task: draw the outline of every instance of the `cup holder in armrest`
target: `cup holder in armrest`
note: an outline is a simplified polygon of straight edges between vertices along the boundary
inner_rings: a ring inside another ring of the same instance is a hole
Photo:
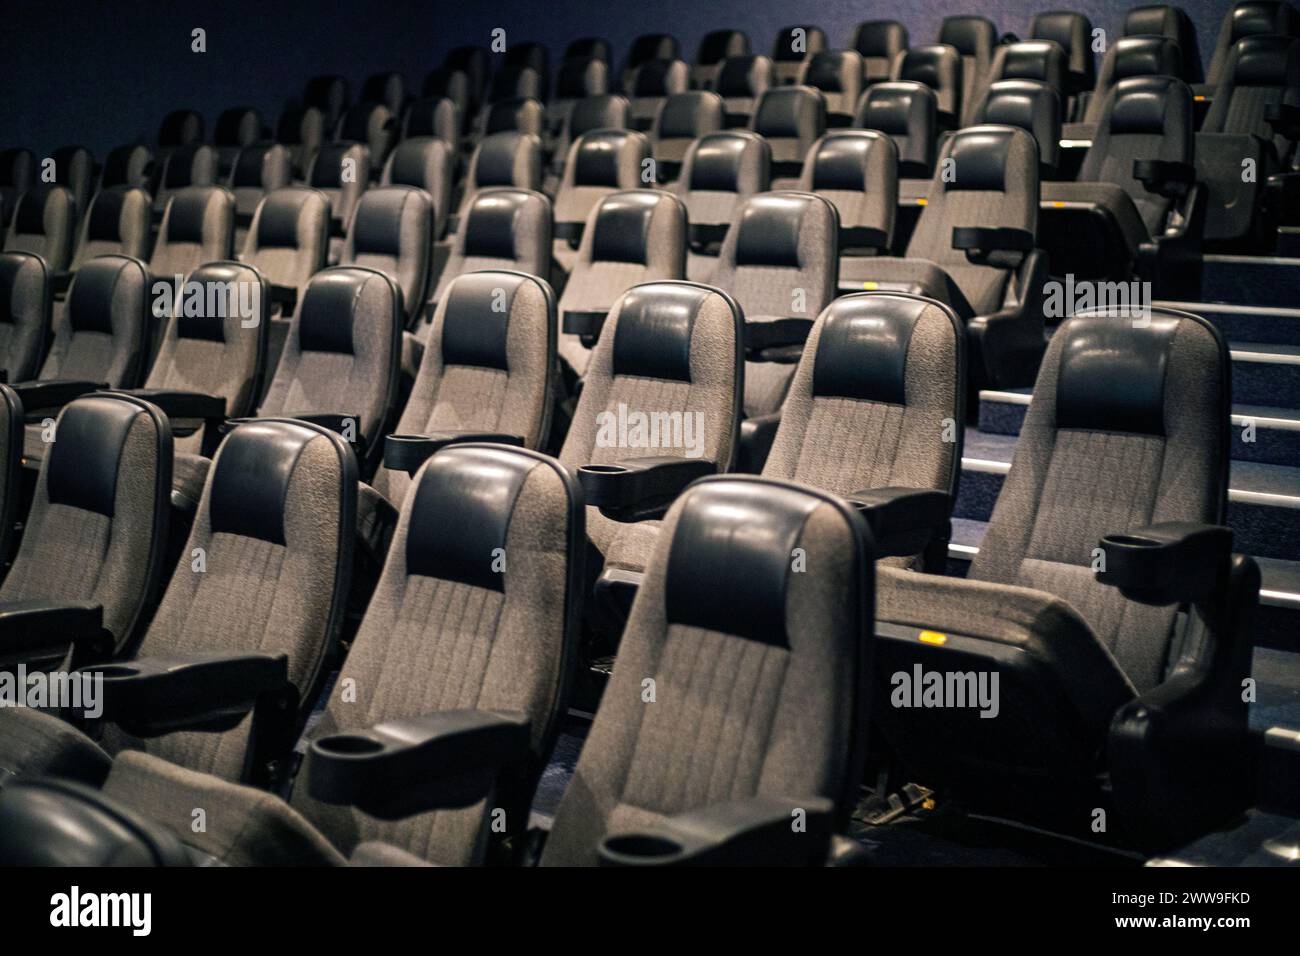
[[[109,664],[90,668],[89,672],[93,675],[100,675],[105,680],[109,680],[133,677],[140,673],[139,669],[128,664]]]
[[[1224,527],[1184,522],[1166,522],[1128,532],[1106,535],[1100,540],[1104,563],[1096,572],[1097,580],[1103,584],[1118,587],[1125,596],[1148,604],[1163,605],[1204,600],[1212,595],[1231,555],[1232,531]]]
[[[626,866],[667,865],[675,862],[683,855],[684,849],[681,843],[666,836],[646,833],[631,833],[604,837],[598,848],[600,864],[604,866]]]
[[[249,423],[258,420],[255,416],[232,417],[225,419],[220,425],[218,430],[221,435],[226,435],[241,425]]]
[[[656,516],[667,507],[686,486],[696,479],[716,472],[716,463],[707,459],[692,459],[668,456],[631,458],[619,463],[582,465],[578,468],[577,475],[587,504],[599,508],[606,517],[621,521],[634,521]]]
[[[594,474],[621,474],[630,472],[632,470],[622,465],[603,465],[598,464],[581,466],[579,471]]]
[[[339,733],[320,738],[313,743],[313,747],[331,755],[345,758],[349,756],[366,756],[376,754],[382,751],[385,746],[383,742],[366,735],[347,733]]]
[[[476,442],[502,444],[520,447],[524,446],[524,438],[520,436],[488,432],[464,431],[439,433],[429,435],[407,434],[396,434],[387,436],[384,446],[383,461],[384,467],[394,471],[402,471],[413,477],[427,459],[449,445]]]

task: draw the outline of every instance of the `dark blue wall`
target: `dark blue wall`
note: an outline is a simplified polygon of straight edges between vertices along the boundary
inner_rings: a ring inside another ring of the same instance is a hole
[[[382,69],[399,69],[416,85],[450,47],[463,43],[487,43],[493,27],[506,28],[508,42],[543,41],[557,59],[567,39],[596,34],[611,40],[620,59],[635,34],[660,31],[676,33],[689,61],[702,34],[719,26],[736,26],[748,32],[756,48],[768,53],[776,30],[795,21],[823,26],[832,45],[846,45],[856,22],[891,16],[908,26],[913,44],[933,41],[943,15],[968,11],[992,17],[1001,30],[1026,35],[1033,11],[1053,6],[1053,0],[982,0],[978,3],[868,3],[857,0],[657,0],[642,3],[581,0],[502,3],[324,0],[194,2],[73,0],[21,0],[6,11],[0,49],[0,146],[24,145],[42,154],[73,141],[90,147],[99,158],[116,143],[153,137],[163,114],[182,105],[200,110],[211,124],[221,109],[236,104],[258,107],[270,122],[312,73],[338,72],[359,84],[366,74]],[[1202,56],[1208,58],[1229,0],[1182,0],[1199,28]],[[1080,10],[1115,38],[1128,4],[1075,0],[1060,5]],[[190,52],[190,31],[197,26],[207,29],[207,53]]]

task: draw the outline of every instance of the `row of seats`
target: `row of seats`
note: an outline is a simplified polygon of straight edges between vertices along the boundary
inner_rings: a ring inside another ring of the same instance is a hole
[[[1183,838],[1240,807],[1250,620],[1259,571],[1218,526],[1226,501],[1228,358],[1220,333],[1199,317],[1162,310],[1144,325],[1100,314],[1072,317],[1054,335],[1038,376],[1019,454],[969,581],[929,573],[943,550],[962,448],[943,434],[964,401],[961,321],[943,302],[889,291],[841,297],[821,311],[799,353],[794,383],[761,478],[709,475],[732,469],[745,365],[746,316],[726,293],[690,282],[646,282],[622,295],[602,328],[559,459],[533,452],[546,429],[556,303],[538,278],[484,271],[456,279],[441,302],[416,389],[372,486],[328,418],[278,409],[230,428],[204,478],[189,539],[148,627],[135,626],[155,580],[174,454],[171,420],[151,393],[102,392],[79,398],[61,412],[18,557],[0,589],[0,625],[10,659],[81,664],[105,674],[106,710],[100,716],[5,709],[0,764],[14,777],[0,792],[0,857],[7,862],[472,863],[526,859],[526,810],[567,700],[581,622],[608,582],[637,587],[607,691],[541,857],[542,863],[819,862],[835,855],[863,773],[867,734],[880,734],[907,772],[951,786],[981,807],[1087,836],[1087,807],[1114,806],[1123,841],[1145,848]],[[398,328],[395,288],[375,271],[336,267],[314,278],[294,323],[296,396],[373,367],[378,327]],[[325,663],[336,652],[356,525],[377,493],[399,513],[378,585],[332,689],[323,690]],[[986,722],[972,709],[891,707],[891,675],[917,667],[998,673],[1004,719]],[[670,408],[702,424],[699,446],[601,440],[602,420]],[[75,580],[48,572],[73,528],[116,543],[110,557]],[[319,693],[329,697],[287,804],[288,753]],[[190,317],[214,334],[250,336],[210,317]],[[194,806],[207,807],[206,828],[188,826]],[[799,810],[810,824],[788,835]]]

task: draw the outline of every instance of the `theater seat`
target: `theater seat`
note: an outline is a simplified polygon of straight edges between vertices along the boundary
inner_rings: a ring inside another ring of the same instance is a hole
[[[367,147],[360,144],[337,143],[322,146],[313,157],[307,170],[306,184],[322,193],[330,203],[330,241],[328,260],[336,263],[342,250],[346,224],[350,221],[357,204],[369,185],[370,160]]]
[[[51,309],[50,274],[42,259],[34,253],[0,253],[0,365],[8,382],[24,382],[35,376],[42,360],[51,326]]]
[[[559,323],[558,353],[562,374],[569,382],[584,375],[603,322],[615,303],[633,286],[652,281],[684,278],[687,228],[687,208],[674,194],[660,190],[634,190],[614,193],[602,198],[589,215],[575,260],[558,305]]]
[[[639,130],[648,130],[666,99],[673,95],[686,92],[689,87],[690,71],[685,62],[679,59],[654,59],[641,64],[634,69],[623,89],[629,101],[632,127]]]
[[[379,181],[380,186],[400,185],[420,189],[427,193],[432,201],[434,219],[432,227],[431,241],[437,242],[443,238],[450,208],[454,161],[454,154],[447,142],[431,137],[419,137],[403,140],[393,151],[386,162]]]
[[[835,50],[812,54],[804,62],[797,79],[799,84],[811,87],[821,92],[825,105],[828,125],[834,127],[848,126],[852,121],[860,95],[864,69],[860,55],[854,50]]]
[[[898,195],[898,150],[891,138],[872,129],[831,130],[810,148],[798,186],[801,191],[823,196],[835,206],[839,222],[838,250],[841,257],[888,253],[892,242]]]
[[[715,83],[715,91],[723,97],[725,112],[724,123],[729,128],[748,126],[758,101],[769,88],[776,85],[776,74],[772,60],[764,56],[740,56],[728,58],[722,65]]]
[[[971,388],[1014,387],[1032,381],[1044,346],[1043,286],[1046,279],[1046,262],[1036,247],[1039,199],[1037,144],[1029,133],[1013,127],[981,126],[960,130],[948,140],[904,258],[861,257],[841,262],[840,289],[875,289],[923,294],[947,303],[967,323]],[[950,159],[952,174],[943,173]]]
[[[173,194],[191,186],[209,186],[218,182],[218,174],[216,152],[212,147],[199,143],[175,147],[159,157],[156,167],[158,174],[157,184],[153,191],[154,214],[160,216]]]
[[[949,130],[958,127],[964,100],[964,68],[963,58],[954,47],[944,44],[911,47],[895,60],[890,76],[892,82],[916,82],[928,87],[935,92],[939,122],[942,129]]]
[[[7,227],[12,218],[18,199],[34,184],[36,163],[34,154],[29,150],[20,148],[0,150],[0,226]]]
[[[1284,0],[1241,0],[1225,13],[1216,42],[1206,69],[1204,86],[1194,89],[1196,93],[1217,97],[1217,87],[1232,75],[1230,64],[1233,49],[1239,41],[1247,37],[1272,35],[1300,38],[1300,10]]]
[[[20,196],[4,240],[3,249],[8,252],[27,252],[41,256],[52,273],[63,272],[68,268],[76,232],[76,211],[74,198],[66,186],[33,186]]]
[[[100,255],[119,254],[141,259],[146,255],[150,237],[150,199],[146,190],[136,187],[111,187],[100,189],[95,195],[82,221],[69,270],[74,272],[91,259]]]
[[[337,75],[320,75],[310,79],[305,86],[302,98],[303,106],[316,109],[320,111],[328,129],[333,130],[342,116],[347,110],[351,102],[349,85],[346,79]]]
[[[751,49],[749,37],[743,31],[731,29],[709,31],[701,40],[696,59],[691,71],[692,86],[701,90],[713,90],[718,75],[724,62],[730,58],[750,55]]]
[[[1240,808],[1251,783],[1241,772],[1248,719],[1240,688],[1250,669],[1251,642],[1234,610],[1252,606],[1259,578],[1253,560],[1231,555],[1231,531],[1219,527],[1226,504],[1229,362],[1224,342],[1213,326],[1196,316],[1156,308],[1148,318],[1087,314],[1068,319],[1051,340],[1006,481],[967,580],[880,569],[876,628],[877,724],[911,778],[967,799],[973,811],[1010,814],[1085,840],[1115,841],[1152,849],[1222,821]],[[995,718],[984,720],[978,706],[900,707],[896,675],[918,669],[948,680],[954,673],[998,675]],[[1101,835],[1093,827],[1098,807],[1116,815]]]
[[[292,163],[289,150],[284,145],[273,143],[257,143],[239,150],[233,161],[226,184],[235,199],[235,249],[243,248],[248,227],[262,199],[272,191],[289,186],[292,178]]]
[[[680,176],[669,188],[680,198],[686,207],[688,222],[687,277],[693,281],[707,282],[711,281],[723,240],[741,204],[751,196],[768,190],[770,182],[771,148],[762,137],[750,131],[734,130],[703,136],[693,142],[687,151]]]
[[[819,91],[807,86],[794,86],[770,89],[759,98],[749,128],[766,139],[771,148],[773,188],[793,188],[801,173],[804,159],[811,145],[825,132],[827,121],[825,99]]]
[[[59,148],[53,151],[50,157],[53,161],[54,183],[68,188],[72,195],[78,221],[87,208],[94,185],[94,175],[95,165],[94,158],[87,148],[73,145]]]
[[[130,144],[113,148],[106,157],[100,173],[98,188],[103,189],[121,186],[138,187],[147,191],[154,159],[152,151],[142,144]]]
[[[609,61],[593,57],[564,59],[557,71],[554,91],[546,110],[547,131],[553,135],[562,128],[575,104],[588,97],[603,96],[609,93]]]
[[[395,282],[401,294],[400,302],[407,325],[413,324],[424,304],[434,217],[432,199],[424,190],[406,186],[381,186],[367,191],[356,206],[339,264],[381,271]]]
[[[218,177],[228,177],[240,152],[247,147],[262,139],[263,124],[260,114],[254,109],[241,107],[225,110],[219,115],[213,131],[213,145],[216,151]]]
[[[676,37],[669,34],[653,33],[638,35],[631,45],[621,76],[620,88],[627,88],[636,69],[648,62],[655,60],[674,60],[680,58],[680,44]]]
[[[630,108],[627,98],[616,93],[588,97],[573,104],[553,141],[552,157],[545,180],[544,191],[551,196],[558,190],[571,145],[588,132],[605,129],[627,129],[631,127]]]
[[[1204,77],[1196,27],[1186,12],[1179,7],[1167,5],[1150,5],[1131,8],[1126,15],[1122,29],[1122,37],[1157,36],[1171,40],[1181,50],[1179,77],[1190,85],[1201,84]]]
[[[1007,80],[1030,80],[1042,83],[1065,98],[1066,56],[1064,51],[1055,41],[1024,41],[998,46],[986,76],[975,78],[974,85],[967,92],[962,126],[977,125],[976,112],[984,100],[990,84]]]
[[[541,142],[537,135],[512,132],[505,132],[486,137],[476,147],[470,159],[462,188],[462,193],[456,224],[449,223],[449,231],[458,228],[479,191],[490,188],[507,187],[536,191],[541,191],[543,183],[543,170]]]
[[[1172,39],[1146,35],[1120,38],[1107,52],[1103,59],[1096,85],[1090,95],[1081,98],[1082,110],[1074,122],[1065,124],[1062,133],[1063,139],[1091,141],[1096,133],[1107,99],[1118,83],[1125,79],[1146,76],[1168,76],[1177,77],[1182,73],[1181,63],[1182,55],[1178,46]]]
[[[600,37],[589,36],[571,40],[565,47],[562,58],[562,64],[571,60],[590,58],[596,59],[608,65],[613,63],[612,48],[608,40]]]
[[[904,25],[894,20],[869,20],[858,24],[854,31],[851,48],[857,51],[862,58],[864,87],[888,80],[894,60],[909,47],[908,31]]]
[[[347,110],[339,120],[335,130],[334,140],[338,143],[357,143],[366,147],[370,166],[363,171],[367,177],[378,176],[389,153],[397,139],[398,125],[397,117],[383,103],[361,102]]]
[[[272,314],[284,319],[293,313],[311,276],[325,266],[329,237],[329,202],[321,192],[307,187],[294,186],[277,190],[267,195],[258,206],[238,259],[256,268],[271,286]]]
[[[649,133],[656,170],[656,178],[659,183],[670,183],[678,179],[683,161],[691,145],[699,138],[717,132],[724,127],[725,107],[722,97],[712,92],[696,90],[670,96],[664,102],[655,117]]]
[[[1096,74],[1093,48],[1093,24],[1085,14],[1072,11],[1053,11],[1035,14],[1031,22],[1029,39],[1056,42],[1065,51],[1067,74],[1066,88],[1063,92],[1065,97],[1073,97],[1094,87]],[[1069,103],[1063,98],[1062,109],[1066,108]]]
[[[276,130],[276,141],[289,150],[294,176],[304,180],[324,139],[325,117],[320,110],[310,107],[289,106],[281,114]]]
[[[403,139],[412,138],[434,137],[441,140],[453,151],[459,141],[462,122],[459,109],[452,99],[445,97],[423,97],[410,102],[402,115],[401,135]]]
[[[400,115],[406,100],[406,87],[405,80],[401,73],[393,71],[384,71],[369,75],[363,83],[360,100],[381,103],[394,115]]]
[[[175,192],[166,206],[149,263],[150,276],[173,283],[176,276],[185,277],[202,263],[231,258],[234,234],[235,201],[231,192],[219,186],[190,186]]]
[[[918,82],[883,82],[874,85],[865,91],[859,101],[853,126],[878,131],[889,136],[897,146],[899,178],[929,179],[933,173],[938,131],[938,99],[932,88]]]
[[[581,136],[570,148],[561,181],[554,200],[553,256],[566,273],[575,263],[585,221],[600,200],[613,192],[639,188],[653,182],[648,164],[652,158],[649,139],[641,132],[609,129],[592,131]]]
[[[988,74],[998,40],[997,28],[989,19],[980,16],[963,15],[944,17],[936,43],[953,47],[960,57],[961,68],[960,107],[955,113],[959,116],[966,115],[967,106],[980,79]]]
[[[816,26],[804,24],[781,28],[773,39],[772,56],[777,84],[788,85],[796,83],[806,57],[821,53],[827,49],[827,41],[824,31]]]
[[[1000,80],[989,86],[973,112],[973,125],[1001,125],[1018,127],[1032,134],[1038,146],[1040,175],[1040,182],[1046,183],[1056,177],[1060,162],[1061,114],[1062,99],[1058,90],[1043,82],[1031,79]]]
[[[546,131],[545,108],[541,100],[530,97],[515,97],[496,101],[483,109],[477,133],[480,138],[503,132],[515,132],[540,136]]]

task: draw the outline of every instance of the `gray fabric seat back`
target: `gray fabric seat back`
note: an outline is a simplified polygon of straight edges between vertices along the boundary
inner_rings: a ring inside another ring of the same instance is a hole
[[[194,392],[225,398],[228,419],[251,414],[266,356],[270,298],[265,280],[254,267],[234,262],[213,262],[200,266],[190,274],[182,296],[166,326],[158,353],[143,386],[148,389]],[[177,452],[199,454],[203,440],[202,428],[193,435],[174,439]]]
[[[0,368],[4,368],[8,382],[23,382],[34,378],[40,366],[51,324],[51,299],[48,268],[35,253],[0,253]]]
[[[760,55],[748,55],[729,58],[723,62],[715,82],[715,90],[723,99],[726,113],[725,122],[728,127],[745,126],[749,124],[757,102],[766,91],[777,83],[775,68],[771,58]]]
[[[450,283],[461,275],[482,270],[509,270],[543,278],[549,273],[551,249],[551,201],[541,193],[524,189],[493,188],[480,190],[476,193],[453,242],[451,252],[430,300],[434,305],[440,301]]]
[[[348,223],[351,219],[356,206],[369,184],[370,157],[368,147],[358,143],[335,143],[324,145],[313,155],[307,173],[306,184],[322,192],[329,201],[331,218],[342,224]]]
[[[865,90],[859,102],[854,123],[856,127],[883,132],[894,141],[898,152],[900,177],[928,178],[933,172],[938,131],[938,98],[933,89],[920,82],[880,82]]]
[[[20,549],[0,589],[0,604],[23,601],[71,602],[88,601],[103,605],[103,625],[120,651],[131,639],[141,611],[154,594],[163,561],[170,496],[173,451],[171,430],[165,415],[150,403],[126,394],[93,393],[66,405],[58,417],[39,474]]]
[[[74,253],[71,262],[70,271],[75,271],[96,256],[116,253],[136,258],[145,257],[150,239],[151,205],[148,193],[143,188],[119,186],[102,188],[97,192],[82,220]]]
[[[447,142],[431,137],[421,137],[406,139],[394,149],[385,164],[380,181],[382,186],[397,185],[410,186],[424,191],[432,198],[434,217],[432,239],[436,241],[442,237],[449,212],[454,163],[455,157]]]
[[[933,300],[897,293],[869,292],[841,296],[819,315],[808,337],[782,412],[781,423],[762,473],[766,477],[791,481],[840,496],[864,489],[894,487],[928,488],[955,493],[961,458],[960,442],[941,440],[948,422],[962,421],[965,397],[964,328],[950,309]],[[890,559],[890,563],[905,564],[909,559]]]
[[[652,158],[649,140],[643,133],[631,130],[593,130],[583,135],[570,147],[563,175],[554,203],[555,223],[583,223],[600,200],[613,192],[638,188],[644,185],[642,177],[647,168],[645,163]]]
[[[1211,86],[1220,84],[1232,74],[1229,65],[1234,46],[1244,38],[1263,35],[1300,37],[1300,11],[1291,4],[1282,0],[1243,0],[1234,5],[1225,15],[1206,71],[1205,82]]]
[[[1013,460],[970,575],[975,580],[1037,588],[1062,598],[1080,613],[1140,693],[1163,680],[1178,609],[1139,604],[1095,580],[1092,554],[1102,536],[1165,521],[1220,522],[1226,506],[1229,361],[1221,335],[1205,320],[1183,313],[1153,308],[1149,319],[1101,314],[1071,318],[1051,337]]]
[[[811,145],[826,131],[826,109],[824,99],[819,91],[807,86],[790,86],[769,89],[759,100],[751,121],[750,128],[766,139],[771,147],[774,177],[798,177],[803,161]]]
[[[724,127],[725,111],[723,100],[718,94],[709,91],[695,90],[668,96],[657,113],[649,132],[658,180],[663,182],[675,179],[686,154],[694,140],[719,131]]]
[[[711,287],[689,282],[652,282],[632,288],[615,304],[605,322],[587,368],[584,384],[559,460],[572,473],[585,464],[611,464],[625,459],[649,456],[693,457],[716,461],[720,472],[728,469],[733,459],[742,397],[742,314],[732,297]],[[587,536],[603,554],[624,525],[602,516],[596,507],[587,508]],[[656,416],[644,435],[616,424],[635,415]]]
[[[963,125],[977,125],[976,115],[991,85],[1000,81],[1015,80],[1029,80],[1043,83],[1063,98],[1065,90],[1066,70],[1066,53],[1056,41],[1038,40],[999,45],[993,57],[987,76],[977,77],[967,96]]]
[[[575,263],[558,304],[561,317],[567,312],[608,312],[631,287],[650,281],[684,279],[688,214],[682,200],[664,190],[633,190],[613,193],[601,200],[588,216]],[[584,372],[591,353],[575,334],[559,333],[559,356],[580,377]]]
[[[78,217],[87,209],[94,183],[94,158],[86,148],[79,146],[67,146],[54,150],[51,155],[54,165],[55,183],[67,187],[72,194]]]
[[[353,266],[339,266],[322,270],[312,278],[294,317],[276,371],[257,413],[262,416],[290,416],[313,413],[339,414],[355,418],[358,439],[366,444],[375,443],[381,426],[395,397],[402,323],[400,290],[393,279],[381,271]]]
[[[1106,100],[1117,84],[1125,79],[1147,76],[1169,76],[1176,77],[1181,76],[1183,56],[1177,43],[1171,39],[1150,34],[1120,38],[1107,52],[1103,59],[1093,94],[1089,100],[1083,119],[1084,123],[1094,125],[1101,122]]]
[[[7,226],[12,217],[19,197],[34,184],[36,163],[34,154],[30,150],[19,148],[0,150],[0,226]]]
[[[458,141],[462,119],[460,110],[452,99],[445,97],[426,97],[415,100],[409,104],[403,115],[402,134],[404,138],[434,137],[450,145],[454,145]]]
[[[1039,149],[1040,171],[1054,171],[1060,161],[1061,107],[1062,99],[1057,90],[1040,81],[1021,79],[997,81],[989,86],[974,111],[972,119],[974,125],[1007,125],[1024,129],[1035,137]]]
[[[426,191],[408,186],[382,186],[369,190],[359,201],[353,215],[340,263],[382,271],[391,277],[401,291],[401,304],[408,319],[417,314],[423,302],[433,230],[433,201]]]
[[[367,147],[371,167],[365,173],[379,172],[396,139],[397,119],[387,106],[380,103],[362,102],[352,107],[339,119],[335,134],[335,140],[340,143],[345,142],[359,143]]]
[[[553,292],[543,280],[520,273],[496,270],[475,272],[452,279],[437,305],[416,379],[395,433],[400,434],[434,434],[449,430],[468,430],[519,436],[527,448],[539,448],[546,440],[550,424],[556,332],[556,309]],[[397,507],[404,501],[412,482],[406,473],[381,467],[372,485]]]
[[[329,228],[329,201],[321,191],[307,187],[291,186],[273,191],[265,196],[255,212],[239,259],[257,269],[269,283],[299,289],[299,299],[310,277],[325,266]]]
[[[110,151],[105,160],[100,173],[99,186],[101,190],[120,186],[125,187],[137,187],[148,190],[150,168],[154,161],[153,153],[148,147],[140,144],[130,144],[116,147]]]
[[[1275,135],[1264,118],[1269,105],[1288,105],[1300,108],[1300,38],[1263,35],[1255,35],[1240,40],[1233,47],[1222,79],[1201,128],[1201,132],[1260,136],[1272,140],[1281,158],[1286,159],[1288,144],[1284,137]]]
[[[139,383],[147,340],[148,318],[153,291],[149,287],[150,275],[142,261],[124,256],[111,255],[93,259],[78,271],[70,286],[62,320],[54,329],[54,338],[38,376],[38,380],[78,380],[102,383],[114,388],[132,388]]]
[[[277,126],[276,140],[289,149],[294,175],[304,178],[324,140],[326,120],[319,108],[290,106],[282,113]]]
[[[1068,92],[1078,92],[1094,88],[1096,72],[1093,49],[1093,23],[1082,13],[1070,11],[1053,11],[1035,14],[1031,22],[1029,39],[1054,41],[1062,48],[1065,54],[1069,81]]]
[[[861,56],[854,50],[832,50],[811,55],[804,61],[797,82],[821,91],[827,112],[835,121],[834,125],[847,125],[853,115],[860,95],[864,69]]]
[[[644,130],[649,129],[658,111],[669,96],[687,91],[689,87],[690,70],[686,63],[679,58],[649,60],[635,68],[624,87],[624,91],[629,100],[631,120],[634,128]]]
[[[151,275],[169,279],[177,275],[185,276],[204,262],[231,258],[234,237],[235,199],[228,189],[216,186],[190,186],[175,192],[166,206],[149,263]]]
[[[703,37],[698,48],[696,59],[691,71],[692,86],[701,90],[712,90],[723,63],[730,58],[750,55],[752,51],[749,37],[744,31],[730,29],[711,31]]]
[[[1156,236],[1162,230],[1173,201],[1168,198],[1148,191],[1133,173],[1134,162],[1140,160],[1159,160],[1189,163],[1193,161],[1194,140],[1191,92],[1182,81],[1170,76],[1147,76],[1122,80],[1108,95],[1096,135],[1083,161],[1078,177],[1080,182],[1108,182],[1120,186],[1132,199],[1149,233]]]
[[[686,153],[679,178],[670,187],[686,206],[690,226],[729,224],[734,218],[739,205],[751,196],[768,190],[770,183],[771,150],[765,138],[746,130],[734,130],[705,135],[692,142]]]
[[[240,149],[234,159],[227,185],[234,197],[236,215],[246,222],[254,213],[264,197],[270,192],[290,185],[292,174],[291,156],[287,147],[274,143],[256,143]]]
[[[361,100],[381,103],[394,115],[400,114],[406,98],[406,83],[401,73],[393,71],[374,73],[367,77],[362,87]]]
[[[859,24],[855,29],[851,46],[862,58],[864,84],[868,85],[888,80],[894,60],[909,47],[908,31],[904,25],[894,20],[869,20]]]
[[[799,184],[799,190],[823,196],[834,204],[838,213],[841,236],[841,249],[854,246],[852,230],[866,228],[882,230],[887,238],[892,237],[898,193],[898,150],[891,137],[878,131],[863,130],[833,130],[815,142],[809,150]]]
[[[516,783],[464,809],[427,812],[388,823],[356,809],[317,803],[301,782],[292,796],[292,804],[345,854],[364,842],[378,841],[440,865],[483,864],[494,808],[502,808],[510,834],[522,834],[532,793],[556,734],[577,637],[581,603],[583,516],[576,483],[553,459],[525,450],[486,445],[462,445],[436,453],[420,471],[404,508],[381,579],[340,676],[362,689],[354,702],[334,692],[312,736],[365,729],[382,720],[466,708],[522,713],[531,718],[532,758]],[[507,558],[505,574],[493,569],[498,548]]]
[[[1004,126],[977,126],[958,131],[946,142],[927,199],[905,253],[908,259],[929,260],[942,268],[960,290],[976,316],[989,314],[1001,307],[1012,267],[995,262],[972,263],[963,250],[953,248],[953,229],[967,227],[1018,228],[1036,235],[1040,199],[1037,145],[1032,135],[1020,128]],[[954,176],[945,177],[942,169],[949,158],[953,161]]]
[[[540,137],[534,134],[503,132],[484,137],[476,147],[471,157],[465,178],[464,193],[458,216],[463,220],[477,192],[483,189],[497,187],[511,187],[527,190],[540,191],[542,186],[542,153]]]
[[[891,81],[917,82],[935,91],[937,110],[951,119],[953,125],[958,125],[961,115],[964,88],[963,81],[964,69],[963,58],[954,47],[944,44],[933,44],[909,48],[896,60],[890,76]]]
[[[845,825],[860,782],[868,707],[869,623],[873,618],[874,570],[862,523],[842,502],[825,494],[766,479],[728,476],[700,480],[678,499],[666,518],[622,640],[614,670],[572,778],[561,801],[541,861],[543,865],[595,865],[602,837],[643,830],[677,814],[759,795],[791,799],[813,794],[834,801],[838,825]],[[792,573],[791,552],[801,548],[817,574]],[[646,678],[654,681],[657,703],[643,703]]]
[[[21,194],[8,227],[3,247],[7,252],[27,252],[41,256],[53,273],[64,272],[70,261],[76,226],[76,209],[74,197],[66,187],[55,185],[33,187]]]
[[[785,85],[796,83],[804,62],[807,57],[820,53],[828,48],[825,32],[817,26],[803,24],[783,28],[778,31],[773,41],[772,56],[777,83]]]
[[[138,657],[171,656],[206,652],[287,654],[289,679],[303,700],[313,700],[322,665],[337,639],[350,578],[357,481],[356,462],[345,442],[331,431],[304,422],[259,419],[236,427],[217,450],[182,557],[138,650]],[[251,714],[229,731],[184,731],[132,742],[113,727],[105,735],[111,749],[135,748],[187,769],[237,781],[249,776]],[[203,573],[192,571],[191,556],[197,548],[206,556]]]
[[[945,44],[954,48],[961,59],[961,83],[958,101],[960,105],[953,113],[959,117],[966,115],[969,102],[978,82],[989,73],[994,49],[998,42],[997,27],[985,17],[968,15],[944,17],[937,40],[938,44]]]
[[[175,192],[192,186],[208,186],[217,182],[218,166],[216,152],[212,147],[198,143],[175,147],[161,159],[159,183],[154,192],[154,210],[161,212]]]
[[[306,107],[319,109],[327,125],[332,129],[348,108],[350,101],[350,92],[347,80],[339,75],[321,75],[310,79],[305,86],[301,102]]]
[[[773,192],[752,197],[741,206],[721,248],[711,284],[735,297],[747,322],[799,317],[814,320],[836,294],[838,271],[837,243],[838,219],[834,205],[824,197],[798,192]],[[779,409],[795,367],[779,362],[747,362],[744,374],[744,415],[771,414]]]

